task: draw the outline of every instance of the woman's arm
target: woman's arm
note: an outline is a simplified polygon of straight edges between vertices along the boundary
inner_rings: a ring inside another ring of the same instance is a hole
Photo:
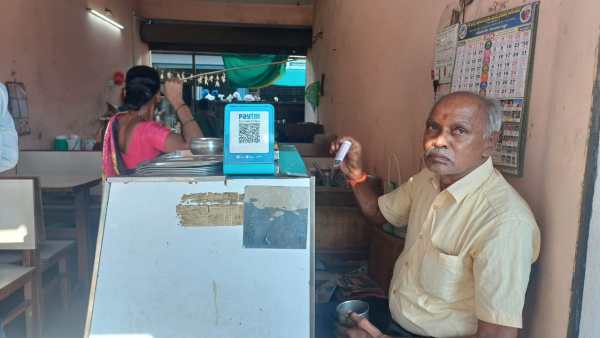
[[[168,136],[165,143],[165,151],[168,152],[179,150],[189,149],[192,138],[202,137],[203,135],[198,125],[195,121],[189,108],[183,100],[182,93],[183,83],[179,80],[169,80],[165,82],[165,95],[173,107],[175,107],[178,117],[182,125],[182,135],[175,134],[173,133]]]

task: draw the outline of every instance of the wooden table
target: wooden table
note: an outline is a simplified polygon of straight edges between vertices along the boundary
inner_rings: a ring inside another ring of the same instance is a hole
[[[47,192],[66,192],[74,194],[75,214],[75,228],[77,240],[78,272],[79,281],[86,285],[90,277],[90,264],[91,260],[89,256],[90,251],[88,245],[91,243],[95,243],[95,239],[90,238],[88,219],[88,213],[90,198],[90,189],[100,183],[101,179],[95,176],[40,176],[39,179],[42,191]]]
[[[35,268],[15,265],[0,264],[0,301],[4,300],[21,288],[24,290],[24,300],[15,306],[6,314],[6,318],[0,323],[0,329],[15,319],[22,314],[25,314],[26,332],[26,338],[39,337],[38,315],[36,308],[37,297],[34,296],[35,289],[33,286]]]

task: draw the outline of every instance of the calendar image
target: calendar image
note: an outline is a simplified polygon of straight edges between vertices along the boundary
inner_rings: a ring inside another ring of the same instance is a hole
[[[438,33],[436,39],[436,45],[434,61],[433,75],[433,79],[439,81],[439,84],[447,84],[452,82],[452,72],[454,68],[459,25],[456,24],[446,28]]]
[[[497,152],[493,157],[495,164],[502,172],[522,176],[525,141],[525,132],[527,120],[530,81],[539,6],[539,1],[529,4],[498,13],[494,15],[461,25],[458,31],[458,38],[451,91],[467,91],[498,100],[502,104],[504,116],[502,134],[497,146]]]
[[[521,123],[524,109],[525,101],[521,98],[513,99],[500,100],[503,114],[503,124],[499,139],[496,147],[496,151],[493,156],[494,164],[498,167],[503,168],[504,172],[516,175],[518,174],[518,167],[520,159],[520,152],[521,136],[523,132]]]

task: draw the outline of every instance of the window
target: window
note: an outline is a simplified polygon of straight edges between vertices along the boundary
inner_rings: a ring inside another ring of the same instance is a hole
[[[286,72],[271,85],[258,89],[232,87],[227,78],[221,73],[198,77],[184,83],[184,100],[190,107],[205,136],[210,137],[223,137],[223,118],[225,105],[231,102],[244,102],[249,101],[273,104],[275,107],[279,141],[285,141],[285,136],[283,132],[286,123],[299,123],[304,122],[304,98],[306,75],[306,58],[295,58],[286,64]],[[186,77],[225,69],[223,55],[194,53],[174,53],[152,52],[152,66],[157,69],[163,78],[173,77]],[[173,109],[165,107],[165,122],[171,123],[175,122]]]

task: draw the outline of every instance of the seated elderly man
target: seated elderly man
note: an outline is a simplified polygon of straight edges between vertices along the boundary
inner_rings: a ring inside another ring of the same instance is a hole
[[[332,144],[332,152],[336,151],[344,140],[349,139],[354,143],[341,168],[352,186],[363,213],[376,224],[390,223],[397,226],[408,224],[405,249],[396,262],[389,292],[389,308],[392,320],[382,331],[353,314],[358,326],[342,333],[351,338],[410,337],[441,337],[516,338],[522,323],[522,312],[532,264],[538,257],[540,245],[540,234],[535,220],[527,204],[493,166],[491,156],[498,138],[502,120],[502,112],[494,101],[471,93],[457,92],[446,96],[436,103],[427,119],[423,139],[425,168],[391,193],[379,197],[377,187],[369,181],[363,168],[361,144],[348,137],[341,138]]]

